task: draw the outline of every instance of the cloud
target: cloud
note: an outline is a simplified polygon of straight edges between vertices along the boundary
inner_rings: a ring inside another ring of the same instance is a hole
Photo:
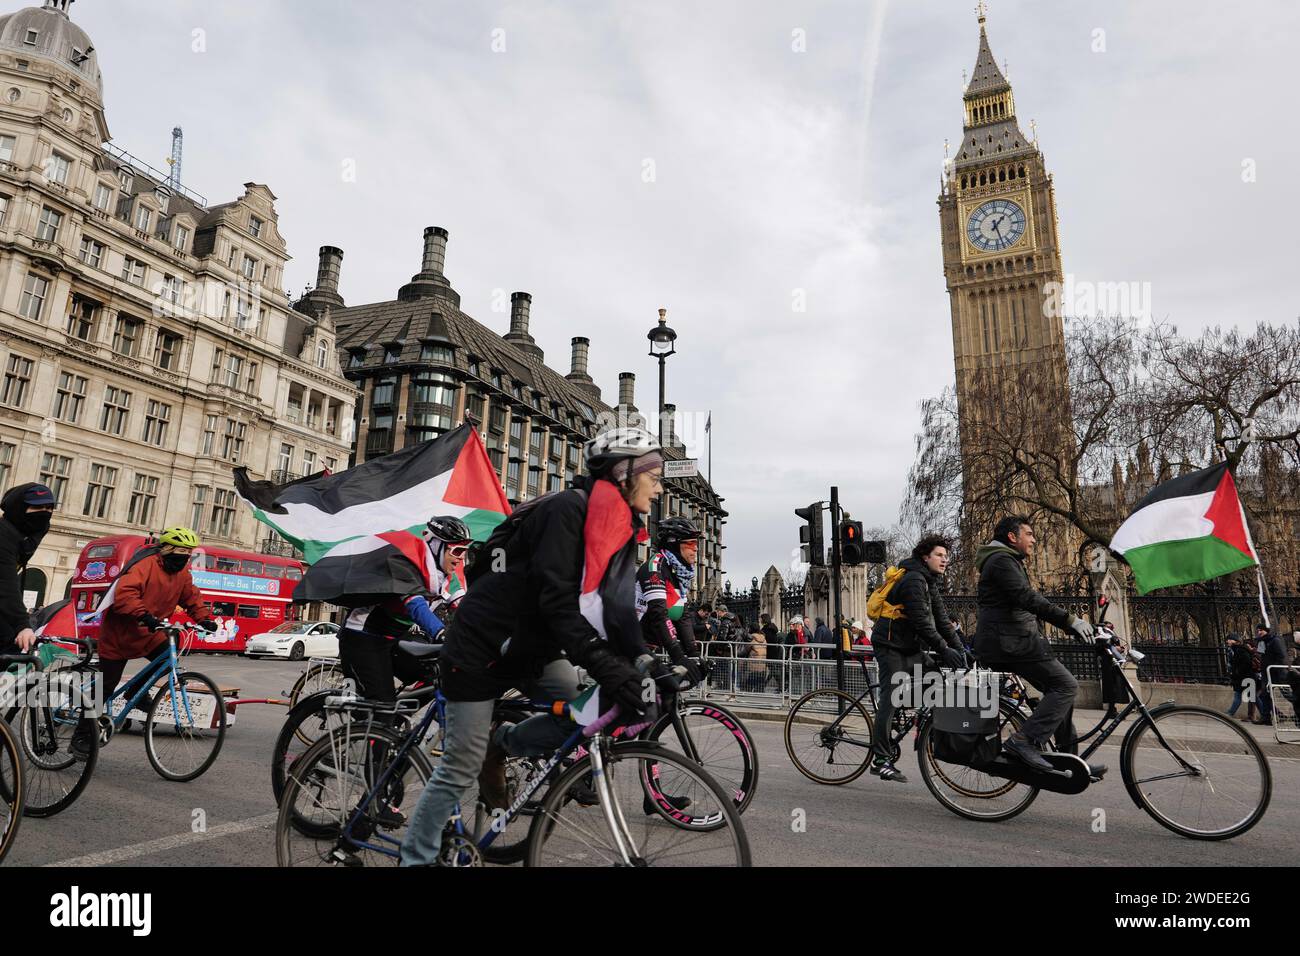
[[[654,408],[657,370],[644,338],[662,306],[681,337],[668,367],[668,398],[684,413],[714,413],[714,481],[728,508],[726,565],[737,584],[789,560],[799,508],[839,485],[844,505],[869,525],[891,523],[898,512],[921,401],[952,380],[951,319],[942,273],[936,204],[943,141],[961,136],[960,72],[973,67],[978,35],[973,15],[933,1],[896,4],[746,2],[400,3],[115,0],[114,4],[78,4],[72,16],[93,36],[105,77],[109,123],[118,144],[161,167],[173,124],[186,128],[185,181],[217,203],[235,197],[248,179],[270,185],[293,256],[286,283],[295,291],[314,279],[316,246],[343,247],[342,293],[351,304],[388,299],[419,267],[421,229],[435,223],[451,230],[447,270],[469,313],[504,333],[508,316],[490,311],[494,290],[533,292],[533,330],[553,366],[566,371],[572,334],[592,338],[591,370],[611,398],[621,370],[638,373],[638,405]],[[1034,116],[1057,191],[1066,269],[1086,278],[1151,282],[1154,311],[1188,329],[1215,322],[1294,319],[1289,276],[1295,247],[1287,185],[1300,137],[1287,121],[1298,10],[1282,0],[1232,10],[1167,1],[1059,5],[998,0],[987,24],[994,54],[1009,61],[1021,123]],[[1241,182],[1241,161],[1257,159],[1258,181]],[[207,53],[191,52],[194,28],[207,30]],[[1107,53],[1091,52],[1094,29],[1106,29]],[[341,178],[343,160],[356,161],[356,183]],[[793,30],[804,30],[806,53],[792,50]]]

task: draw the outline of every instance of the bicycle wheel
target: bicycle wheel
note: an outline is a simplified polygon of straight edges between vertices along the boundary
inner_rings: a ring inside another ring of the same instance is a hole
[[[927,721],[918,739],[918,760],[922,778],[930,791],[941,804],[955,814],[969,820],[995,822],[1012,818],[1027,809],[1039,793],[1037,788],[986,773],[967,766],[940,761],[935,756],[931,737],[932,723]],[[1001,709],[1001,736],[1004,740],[1012,732],[1020,727],[1024,719],[1018,710],[1004,705]]]
[[[84,761],[74,757],[71,751],[71,740],[84,710],[74,705],[74,697],[80,697],[80,681],[73,676],[74,686],[65,679],[52,679],[49,673],[40,678],[42,686],[37,691],[35,706],[21,707],[10,715],[14,731],[20,742],[23,756],[26,791],[24,814],[33,817],[47,817],[57,814],[75,802],[88,784],[96,766],[99,752],[98,733],[90,733],[90,753]]]
[[[396,755],[404,739],[389,729],[361,721],[317,741],[295,765],[289,775],[276,824],[276,857],[279,866],[300,867],[397,865],[397,854],[406,830],[406,815],[412,812],[432,772],[430,761],[419,748],[411,748],[386,781],[382,795],[378,795],[348,828],[348,824],[388,765],[377,765],[376,754]]]
[[[1120,756],[1124,782],[1134,802],[1164,827],[1191,839],[1222,840],[1244,833],[1260,821],[1270,801],[1272,784],[1270,766],[1258,743],[1238,722],[1214,710],[1198,706],[1178,705],[1149,712],[1125,737]]]
[[[276,804],[280,803],[286,784],[287,775],[293,763],[305,754],[320,738],[342,726],[344,722],[343,712],[338,710],[326,711],[325,705],[326,700],[337,693],[333,690],[322,690],[304,697],[291,708],[273,746],[271,762],[271,782]]]
[[[346,679],[339,662],[324,662],[310,665],[297,680],[289,695],[291,709],[296,706],[306,697],[324,690],[342,690]],[[309,740],[303,740],[303,744],[310,744]]]
[[[816,782],[831,785],[845,784],[859,777],[866,769],[870,761],[873,730],[872,719],[860,702],[846,693],[835,689],[820,689],[807,694],[795,704],[785,722],[784,736],[787,753],[795,767],[805,776]]]
[[[634,866],[750,866],[750,849],[740,817],[729,794],[697,764],[652,743],[633,741],[607,745],[604,772],[614,804],[608,809],[620,823],[621,834]],[[624,865],[624,859],[599,800],[592,805],[572,798],[571,790],[593,771],[590,754],[577,761],[550,787],[530,828],[527,866],[581,866]],[[664,792],[690,797],[695,813],[716,818],[718,822],[709,829],[679,825],[671,819],[672,809],[656,805],[655,812],[647,815],[641,809],[648,794],[647,779],[656,774]]]
[[[759,768],[757,748],[741,720],[725,707],[711,702],[691,702],[680,710],[680,719],[703,768],[731,795],[738,812],[743,813],[753,799],[758,784]],[[644,738],[658,743],[675,753],[686,756],[686,746],[675,726],[672,713],[664,714]]]
[[[4,859],[11,848],[24,813],[25,792],[23,766],[19,745],[8,723],[0,718],[0,862]]]
[[[155,771],[166,779],[179,782],[192,780],[203,774],[214,762],[223,744],[227,726],[225,703],[214,680],[195,672],[178,672],[174,679],[165,683],[151,701],[144,728],[146,754]]]

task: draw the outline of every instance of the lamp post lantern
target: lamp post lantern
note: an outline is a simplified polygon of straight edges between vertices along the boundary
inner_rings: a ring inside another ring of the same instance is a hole
[[[658,412],[658,425],[657,436],[661,445],[664,444],[665,370],[666,359],[675,353],[676,332],[666,324],[666,309],[660,308],[658,312],[658,323],[648,332],[647,337],[650,342],[650,356],[657,359],[659,375]],[[661,513],[660,499],[655,498],[652,516],[653,525],[657,528]]]

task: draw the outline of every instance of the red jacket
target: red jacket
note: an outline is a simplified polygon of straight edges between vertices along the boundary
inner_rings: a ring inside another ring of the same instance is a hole
[[[118,578],[111,604],[104,614],[100,632],[100,657],[113,660],[128,660],[145,656],[167,638],[160,632],[150,631],[137,622],[147,613],[161,619],[170,618],[178,606],[182,607],[194,621],[198,622],[212,618],[200,592],[193,584],[188,567],[172,575],[163,569],[160,555],[152,555],[139,561]]]

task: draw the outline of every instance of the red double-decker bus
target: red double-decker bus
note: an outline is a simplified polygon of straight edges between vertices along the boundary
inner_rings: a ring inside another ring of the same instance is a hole
[[[205,546],[195,550],[190,569],[194,583],[202,593],[219,627],[215,633],[200,630],[189,640],[188,649],[241,653],[251,637],[298,618],[291,594],[303,574],[305,564],[295,559],[214,546]],[[141,548],[154,543],[154,539],[140,535],[116,535],[92,540],[82,551],[71,583],[70,596],[76,619],[77,636],[96,638],[99,630],[97,611],[106,593],[132,555]],[[173,620],[189,621],[188,615],[178,608],[169,617]]]

